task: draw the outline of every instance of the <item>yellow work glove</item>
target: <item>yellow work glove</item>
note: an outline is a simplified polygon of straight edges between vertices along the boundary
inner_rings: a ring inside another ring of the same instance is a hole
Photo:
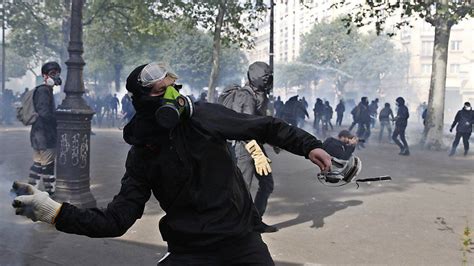
[[[249,152],[254,161],[255,168],[256,172],[260,175],[268,175],[272,171],[270,166],[271,160],[265,156],[265,155],[260,147],[255,140],[251,140],[250,142],[245,145],[246,150]]]

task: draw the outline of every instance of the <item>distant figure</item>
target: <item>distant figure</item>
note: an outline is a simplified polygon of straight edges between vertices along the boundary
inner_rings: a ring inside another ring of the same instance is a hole
[[[405,136],[405,132],[407,125],[407,121],[409,117],[409,113],[408,109],[405,105],[405,101],[403,97],[399,97],[396,99],[396,103],[398,107],[397,115],[395,118],[395,129],[392,136],[393,141],[399,146],[400,150],[400,151],[399,155],[403,155],[406,156],[410,155],[409,149]],[[400,137],[401,143],[397,138]]]
[[[463,138],[464,152],[464,156],[468,155],[469,145],[469,139],[471,135],[472,131],[472,127],[474,122],[474,113],[471,106],[470,102],[465,102],[462,109],[458,111],[453,122],[451,126],[450,131],[451,133],[454,128],[457,124],[456,133],[449,156],[453,156],[460,141],[461,137]]]
[[[337,117],[336,122],[336,126],[340,126],[342,125],[343,115],[345,111],[345,105],[343,100],[341,99],[339,103],[340,104],[337,104],[335,111],[336,111]]]
[[[378,110],[378,105],[379,99],[377,98],[374,100],[373,100],[369,106],[369,111],[371,123],[371,127],[373,128],[375,127]]]
[[[295,110],[297,118],[298,127],[303,128],[305,123],[305,117],[308,118],[309,118],[309,113],[308,115],[307,108],[308,104],[303,97],[303,99],[299,100]]]
[[[13,105],[15,101],[15,97],[12,90],[6,88],[1,98],[1,104],[0,108],[2,109],[1,112],[2,115],[1,120],[7,125],[11,125],[13,124],[14,114],[14,107]]]
[[[391,124],[394,119],[393,111],[392,110],[389,103],[385,103],[384,108],[380,111],[379,116],[380,125],[379,142],[383,141],[382,140],[384,129],[387,128],[388,132],[388,137],[390,140],[392,133],[392,129]]]
[[[323,101],[319,98],[317,98],[313,109],[314,117],[313,128],[314,128],[316,133],[319,133],[320,125],[320,121],[321,123],[324,112],[324,106]]]
[[[283,101],[282,101],[280,96],[278,96],[274,103],[275,116],[276,118],[280,118],[282,117],[282,113],[283,111],[284,105]]]
[[[126,123],[128,123],[132,118],[135,114],[135,110],[133,106],[132,101],[128,93],[127,93],[122,97],[121,101],[122,109],[122,113],[124,114],[124,118],[123,118]]]
[[[369,137],[371,132],[370,131],[370,121],[369,103],[367,97],[362,97],[360,103],[355,107],[356,109],[355,114],[357,121],[358,126],[357,135],[358,138],[367,140]],[[364,143],[359,143],[359,146],[364,147]]]
[[[110,103],[109,101],[110,108],[112,112],[112,119],[115,119],[117,116],[118,112],[118,108],[120,104],[120,102],[117,96],[117,94],[114,94],[113,97],[110,98]]]
[[[328,130],[330,126],[331,130],[333,130],[334,129],[332,124],[331,121],[333,114],[333,109],[330,105],[329,101],[325,101],[323,116],[323,126],[325,130]]]
[[[207,99],[207,94],[206,92],[202,92],[199,97],[198,101],[203,102],[208,102]]]
[[[308,103],[305,98],[306,97],[302,97],[301,101],[303,104],[306,111],[309,106]]]
[[[423,118],[423,115],[424,113],[426,117],[426,114],[427,104],[428,103],[424,102],[420,104],[417,109],[418,117],[418,122],[420,122],[420,118],[424,119],[423,120],[423,124],[425,124],[424,122],[425,118]]]
[[[290,97],[286,103],[285,101],[282,117],[282,119],[291,125],[296,126],[298,126],[298,118],[299,110],[302,106],[300,102],[298,100],[298,95],[295,96],[291,97]]]

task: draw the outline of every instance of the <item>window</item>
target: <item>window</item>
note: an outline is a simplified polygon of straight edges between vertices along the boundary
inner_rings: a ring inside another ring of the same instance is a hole
[[[423,64],[422,67],[422,74],[431,74],[432,70],[432,65],[430,64]]]
[[[455,74],[455,73],[459,73],[460,71],[460,64],[450,64],[450,73]]]
[[[451,51],[460,51],[461,41],[457,40],[453,40],[452,42],[451,40]]]
[[[431,41],[423,41],[422,44],[421,51],[421,55],[426,56],[432,56],[433,52],[433,42]]]

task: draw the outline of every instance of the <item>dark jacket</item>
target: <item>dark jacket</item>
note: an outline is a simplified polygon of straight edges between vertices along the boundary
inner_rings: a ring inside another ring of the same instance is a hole
[[[407,121],[409,117],[409,113],[408,108],[404,105],[399,105],[398,108],[395,125],[398,127],[401,127],[406,128],[407,126]]]
[[[319,100],[319,101],[317,100],[314,106],[313,111],[315,117],[320,117],[324,115],[325,107],[323,102]]]
[[[133,145],[127,157],[126,170],[120,191],[106,209],[80,209],[64,202],[57,219],[56,228],[61,231],[95,237],[115,237],[124,234],[143,213],[145,204],[152,192],[166,214],[161,220],[159,226],[163,239],[168,242],[170,252],[193,252],[211,249],[249,233],[260,219],[241,174],[232,158],[226,144],[226,139],[241,140],[255,139],[260,142],[278,146],[298,155],[305,156],[314,148],[322,147],[322,143],[310,134],[275,118],[237,113],[220,105],[197,102],[195,106],[195,112],[191,119],[182,121],[176,128],[171,131],[153,135],[158,144],[151,146],[144,144],[140,131],[146,128],[148,121],[141,121],[140,116],[135,116],[124,132],[124,137],[127,142]]]
[[[338,139],[331,137],[325,140],[323,144],[323,148],[327,153],[333,157],[344,160],[348,160],[352,155],[355,149],[355,145],[349,145],[343,142]]]
[[[333,115],[333,110],[331,106],[329,105],[325,105],[324,107],[323,120],[328,121],[330,121],[332,119]]]
[[[352,115],[353,114],[355,118],[355,120],[359,123],[370,123],[370,114],[368,105],[361,102],[354,108]]]
[[[345,107],[344,103],[341,103],[337,104],[335,111],[339,114],[343,114],[345,111]]]
[[[467,110],[463,109],[458,111],[453,122],[450,128],[454,128],[457,123],[456,132],[463,133],[472,133],[472,126],[474,122],[474,112],[471,110]]]
[[[39,116],[34,124],[32,125],[30,133],[30,139],[32,148],[39,150],[43,150],[57,147],[56,146],[57,132],[56,126],[55,105],[53,91],[51,87],[45,85],[41,85],[37,87],[36,86],[33,98],[35,109]]]

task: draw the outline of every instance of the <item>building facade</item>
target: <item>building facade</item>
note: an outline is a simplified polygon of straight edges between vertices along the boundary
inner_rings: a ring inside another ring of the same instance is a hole
[[[362,2],[358,0],[353,1],[352,5],[334,11],[330,6],[338,0],[305,0],[303,5],[299,0],[274,0],[275,4],[274,29],[274,63],[287,63],[297,61],[300,52],[302,36],[310,31],[314,24],[331,20],[349,11],[353,5]],[[474,103],[474,19],[470,18],[463,21],[452,28],[449,49],[446,88],[446,109],[447,119],[451,119],[449,114],[460,108],[465,100]],[[434,35],[434,28],[422,20],[415,20],[411,23],[413,27],[398,31],[396,36],[392,39],[397,48],[409,54],[409,67],[406,74],[406,88],[400,88],[410,90],[409,94],[415,96],[412,101],[412,110],[420,103],[428,100],[430,82]],[[269,15],[259,27],[259,30],[254,34],[255,48],[247,53],[250,62],[257,61],[269,62]]]

